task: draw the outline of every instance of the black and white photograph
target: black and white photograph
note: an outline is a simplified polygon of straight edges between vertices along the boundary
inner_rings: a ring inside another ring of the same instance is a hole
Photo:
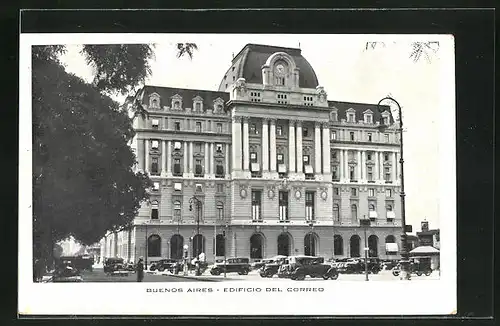
[[[20,66],[20,191],[27,202],[19,203],[19,311],[28,314],[63,314],[260,315],[299,314],[324,315],[367,314],[452,314],[456,306],[456,203],[454,39],[451,35],[305,34],[21,34]],[[419,305],[402,305],[413,297]],[[69,295],[74,299],[51,301]]]

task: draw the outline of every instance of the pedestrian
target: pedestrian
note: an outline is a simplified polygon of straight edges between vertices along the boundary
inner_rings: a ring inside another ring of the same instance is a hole
[[[137,263],[136,268],[137,278],[137,282],[142,282],[144,277],[144,268],[143,259],[144,258],[140,257]]]

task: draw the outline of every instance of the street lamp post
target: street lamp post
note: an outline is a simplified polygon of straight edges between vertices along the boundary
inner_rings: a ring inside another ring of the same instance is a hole
[[[399,164],[400,162],[401,180],[401,189],[400,193],[401,201],[401,213],[402,225],[401,244],[402,246],[400,256],[401,254],[401,273],[403,279],[410,280],[410,274],[408,270],[409,254],[407,248],[407,231],[405,211],[405,202],[404,179],[404,167],[403,144],[403,128],[402,109],[400,105],[393,97],[387,96],[380,100],[377,105],[378,110],[381,112],[385,111],[380,105],[384,100],[388,100],[396,104],[398,109],[399,125],[397,129],[400,135],[400,157]],[[382,123],[379,129],[384,130],[388,126]]]
[[[309,224],[310,230],[310,232],[309,237],[310,235],[309,242],[309,255],[311,256],[315,256],[315,253],[313,251],[313,233],[314,225],[311,221]]]
[[[146,221],[145,226],[145,256],[144,254],[145,260],[145,264],[144,266],[147,271],[148,259],[148,224]]]
[[[368,254],[369,248],[367,242],[367,236],[366,231],[367,229],[370,225],[370,219],[366,219],[366,216],[363,216],[365,217],[361,220],[360,221],[360,225],[363,226],[364,234],[364,252],[365,260],[364,258],[365,270],[365,281],[369,281],[368,270]]]
[[[226,278],[226,250],[227,244],[226,237],[228,229],[228,225],[227,221],[225,225],[224,238],[224,278]]]

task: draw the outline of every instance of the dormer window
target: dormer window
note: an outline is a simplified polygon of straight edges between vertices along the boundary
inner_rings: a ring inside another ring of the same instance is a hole
[[[197,96],[193,98],[193,111],[198,113],[203,112],[203,107],[202,102],[203,104],[203,98],[199,97],[201,96]]]
[[[197,102],[196,104],[195,102],[195,109],[197,112],[201,111],[201,103]]]
[[[159,108],[160,106],[160,99],[158,94],[156,93],[154,93],[150,95],[149,102],[149,106],[152,108]]]
[[[372,114],[365,114],[365,123],[368,124],[372,124],[373,122],[373,118]]]
[[[337,112],[333,111],[335,112],[331,112],[330,115],[331,120],[335,122],[338,121],[338,116]]]
[[[347,121],[351,123],[354,123],[355,121],[355,114],[353,113],[348,113],[347,117]]]
[[[175,101],[173,106],[175,110],[176,109],[180,109],[180,102],[179,101]]]
[[[172,108],[175,110],[180,110],[182,107],[182,97],[179,95],[177,94],[171,97],[172,101]]]
[[[275,84],[278,86],[284,86],[285,84],[285,77],[287,73],[288,68],[286,63],[284,61],[281,61],[277,62],[274,68]]]

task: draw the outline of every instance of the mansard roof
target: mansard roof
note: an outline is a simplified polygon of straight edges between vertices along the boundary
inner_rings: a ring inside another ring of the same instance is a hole
[[[336,108],[338,113],[338,120],[345,119],[347,120],[347,111],[350,109],[354,110],[355,116],[356,121],[364,120],[364,115],[366,110],[371,110],[372,112],[374,122],[378,122],[382,119],[382,115],[378,108],[376,104],[360,103],[351,102],[335,101],[328,101],[328,106],[332,109]],[[394,123],[394,120],[390,111],[390,107],[387,105],[381,105],[381,107],[387,110],[390,115],[390,119],[391,123]]]

